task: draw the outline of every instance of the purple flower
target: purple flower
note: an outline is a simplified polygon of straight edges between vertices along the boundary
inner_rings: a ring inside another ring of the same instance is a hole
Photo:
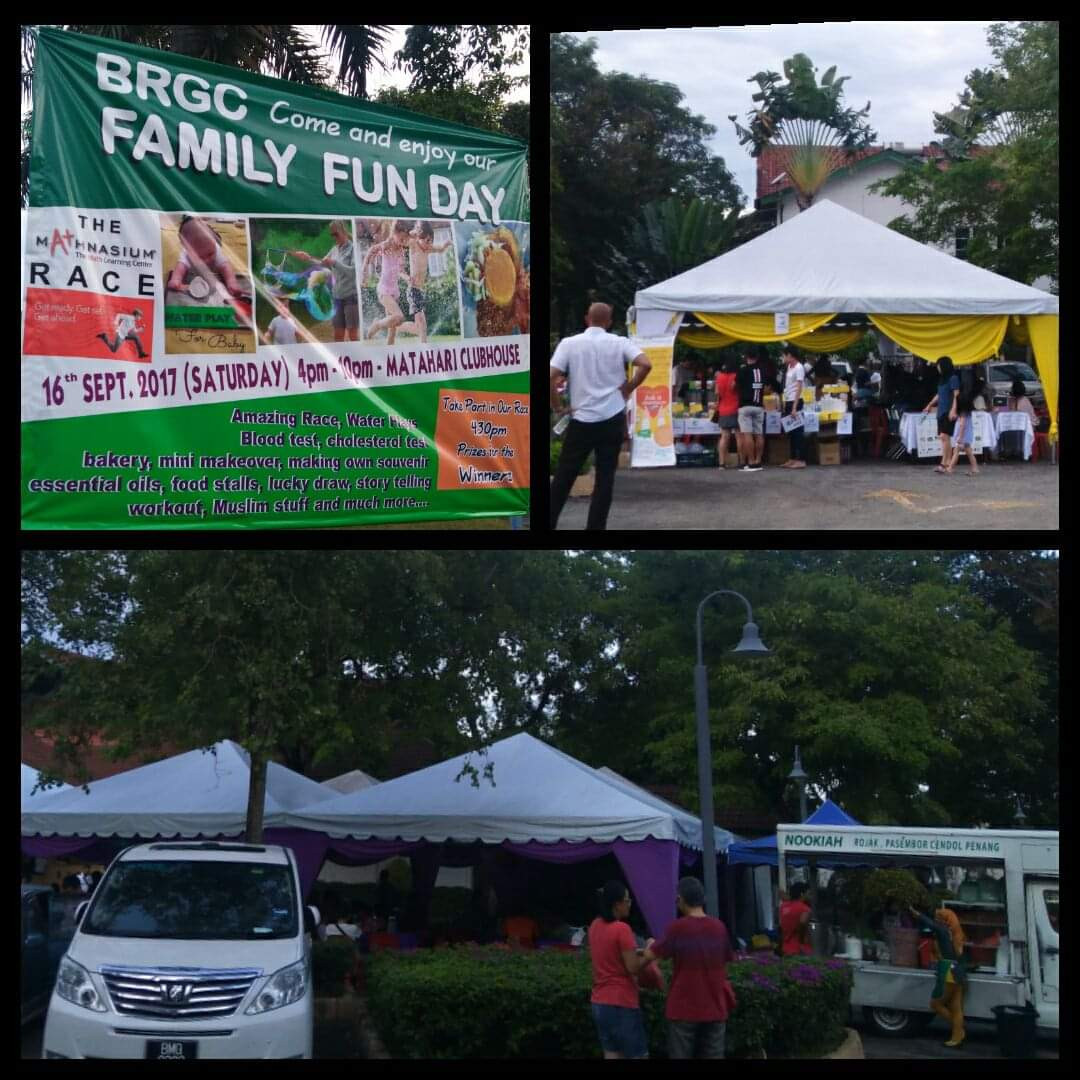
[[[848,965],[846,961],[837,959],[828,960],[826,966],[834,970],[846,969]]]
[[[770,979],[761,975],[756,974],[751,977],[751,981],[758,986],[771,991],[775,991],[777,988],[774,982]]]

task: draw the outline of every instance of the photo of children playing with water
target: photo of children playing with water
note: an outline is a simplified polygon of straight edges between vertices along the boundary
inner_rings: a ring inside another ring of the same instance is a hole
[[[352,225],[348,220],[336,219],[254,218],[250,223],[257,290],[255,317],[262,345],[314,342],[326,343],[358,340],[359,320]]]
[[[173,214],[161,216],[163,265],[168,276],[165,283],[165,351],[172,354],[225,353],[251,353],[255,348],[251,311],[251,280],[247,269],[248,239],[245,219]]]
[[[358,244],[363,253],[360,278],[364,339],[390,345],[405,339],[422,342],[460,340],[461,318],[452,232],[447,222],[419,219],[358,219],[356,223]]]

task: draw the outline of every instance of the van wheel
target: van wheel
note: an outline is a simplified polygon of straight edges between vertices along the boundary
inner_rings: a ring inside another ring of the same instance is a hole
[[[882,1008],[867,1007],[863,1010],[866,1020],[877,1034],[887,1037],[905,1037],[918,1034],[932,1021],[932,1014]]]

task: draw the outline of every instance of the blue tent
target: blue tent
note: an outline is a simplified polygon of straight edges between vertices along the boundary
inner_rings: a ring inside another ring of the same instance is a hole
[[[727,860],[729,865],[777,865],[777,846],[776,835],[750,841],[731,844],[727,851]],[[862,825],[829,799],[827,800],[807,818],[804,824],[834,826],[858,826]]]

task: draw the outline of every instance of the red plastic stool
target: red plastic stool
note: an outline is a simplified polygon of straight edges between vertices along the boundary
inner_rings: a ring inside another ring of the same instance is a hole
[[[1050,457],[1050,446],[1047,432],[1036,432],[1033,445],[1032,458],[1033,461],[1041,460],[1044,456],[1049,459]],[[1057,460],[1060,460],[1060,445],[1058,448]]]

